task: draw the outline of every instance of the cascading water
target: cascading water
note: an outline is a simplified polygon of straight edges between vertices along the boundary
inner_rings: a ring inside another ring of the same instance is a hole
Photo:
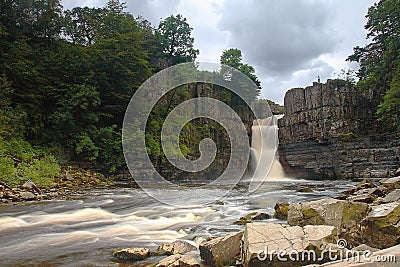
[[[278,146],[278,129],[277,120],[283,116],[272,116],[268,118],[255,120],[252,127],[251,155],[250,158],[250,168],[253,172],[253,181],[284,181],[291,180],[285,174],[283,169],[276,154]]]

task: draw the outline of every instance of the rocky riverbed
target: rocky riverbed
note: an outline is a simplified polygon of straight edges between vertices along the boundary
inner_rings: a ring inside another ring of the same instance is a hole
[[[400,176],[381,180],[377,182],[370,180],[364,180],[352,188],[348,189],[335,198],[325,198],[313,201],[298,203],[276,203],[274,217],[287,221],[278,223],[261,221],[269,218],[268,214],[263,216],[260,212],[241,217],[237,222],[245,225],[243,231],[213,238],[200,244],[199,249],[201,260],[197,257],[196,248],[190,243],[179,241],[160,245],[157,250],[153,252],[146,248],[128,248],[114,252],[114,256],[123,262],[142,260],[149,257],[166,255],[155,266],[159,267],[200,266],[299,266],[322,264],[317,266],[398,266],[400,258]]]

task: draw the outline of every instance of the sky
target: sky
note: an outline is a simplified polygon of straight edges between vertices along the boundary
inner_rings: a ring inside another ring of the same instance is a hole
[[[127,10],[135,16],[142,16],[151,22],[153,26],[157,27],[160,21],[171,15],[182,14],[193,29],[193,36],[195,40],[195,48],[201,51],[196,61],[219,63],[219,59],[223,51],[230,48],[237,48],[241,50],[243,55],[243,62],[255,67],[257,75],[262,84],[262,98],[270,99],[282,105],[285,92],[292,88],[309,86],[320,77],[323,83],[329,78],[336,78],[341,69],[357,69],[358,65],[353,62],[345,62],[346,58],[352,53],[354,46],[367,44],[365,27],[367,10],[377,1],[369,0],[213,0],[126,0]],[[102,7],[107,0],[63,0],[62,4],[66,10],[76,6],[91,6]]]

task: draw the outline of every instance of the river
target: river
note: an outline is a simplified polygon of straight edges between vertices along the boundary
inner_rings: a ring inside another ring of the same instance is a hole
[[[354,184],[347,181],[277,181],[264,183],[258,190],[250,195],[246,186],[237,186],[218,201],[204,206],[183,205],[173,206],[162,204],[150,197],[140,189],[124,188],[93,190],[72,200],[55,200],[33,203],[0,206],[0,266],[119,266],[110,254],[117,248],[130,247],[148,247],[155,250],[160,243],[182,239],[196,244],[212,236],[218,236],[243,229],[245,227],[232,224],[241,217],[253,211],[259,211],[273,214],[275,203],[281,201],[294,203],[335,196]],[[212,187],[191,187],[180,190],[166,190],[155,186],[150,190],[164,190],[165,198],[178,199],[180,194],[192,194],[194,199],[212,199],[216,195],[224,195],[230,187],[221,185]],[[122,266],[143,266],[159,261],[160,257],[154,257],[138,265],[119,265]],[[295,192],[302,186],[312,187],[314,191],[309,193]],[[270,222],[278,222],[275,218]]]

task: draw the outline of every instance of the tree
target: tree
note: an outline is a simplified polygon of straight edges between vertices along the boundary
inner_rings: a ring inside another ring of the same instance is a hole
[[[353,55],[349,56],[347,60],[359,62],[360,66],[358,73],[360,80],[356,85],[361,89],[365,91],[369,91],[375,105],[379,105],[377,113],[378,119],[387,123],[388,128],[396,128],[399,124],[399,114],[398,114],[400,98],[399,94],[400,46],[400,0],[382,0],[369,8],[367,16],[368,21],[365,27],[368,31],[367,38],[372,38],[372,41],[364,47],[355,47]]]
[[[400,14],[400,0],[382,0],[370,7],[366,16],[368,20],[365,29],[368,30],[367,38],[372,38],[372,42],[363,47],[358,46],[354,48],[354,53],[348,57],[347,61],[354,61],[360,63],[360,68],[358,72],[358,76],[360,80],[358,87],[364,90],[369,90],[372,95],[379,101],[385,92],[389,89],[389,85],[397,68],[399,60],[398,61],[400,46],[400,24],[399,20]]]
[[[103,9],[97,8],[80,7],[76,7],[71,10],[65,11],[65,17],[66,23],[65,30],[65,34],[71,38],[73,43],[77,44],[86,45],[92,45],[96,40],[99,36],[99,33],[101,28],[102,22]]]
[[[171,15],[171,16],[160,22],[159,26],[156,33],[159,39],[159,41],[164,53],[167,57],[168,65],[174,65],[179,63],[188,62],[194,61],[199,53],[198,49],[194,49],[194,39],[191,35],[193,29],[189,25],[186,18],[179,14],[176,16]]]
[[[390,89],[386,93],[384,97],[384,101],[379,105],[377,113],[379,115],[378,120],[383,121],[388,129],[396,130],[400,130],[400,68],[398,68],[396,73],[390,85]]]
[[[261,83],[258,78],[255,74],[255,69],[251,66],[242,62],[242,54],[241,50],[234,48],[230,48],[232,49],[225,50],[221,56],[220,63],[234,68],[238,70],[244,74],[252,80],[257,87],[257,89],[251,88],[242,88],[244,94],[247,100],[251,101],[256,99],[260,93]]]

